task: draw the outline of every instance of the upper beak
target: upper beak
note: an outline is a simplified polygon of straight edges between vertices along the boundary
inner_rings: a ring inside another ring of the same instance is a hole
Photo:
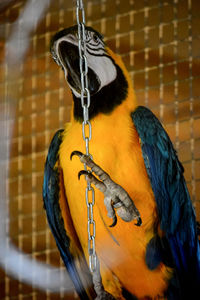
[[[51,48],[50,50],[53,57],[57,64],[61,66],[63,70],[67,81],[74,94],[78,97],[80,97],[81,91],[81,78],[80,69],[79,56],[78,41],[78,37],[77,30],[72,32],[67,32],[69,33],[63,32],[58,32],[54,37],[51,43]],[[88,87],[91,93],[94,94],[98,91],[100,87],[100,83],[98,78],[94,70],[89,67],[89,61],[88,64]]]
[[[71,34],[67,34],[69,35],[64,36],[54,42],[51,52],[53,57],[57,63],[61,66],[64,71],[67,82],[78,92],[80,92],[80,73],[79,60],[78,39],[75,35]]]

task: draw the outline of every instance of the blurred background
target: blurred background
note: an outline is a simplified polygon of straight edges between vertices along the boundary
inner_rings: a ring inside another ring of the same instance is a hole
[[[1,103],[6,101],[16,111],[13,119],[14,123],[9,164],[9,174],[7,184],[9,195],[5,200],[9,213],[6,220],[8,239],[19,249],[26,253],[26,256],[58,267],[63,268],[57,248],[46,221],[46,216],[43,208],[42,193],[43,170],[48,147],[53,134],[69,120],[72,98],[62,72],[51,58],[49,51],[50,40],[55,32],[76,23],[75,12],[76,1],[68,0],[1,0],[0,5],[0,91]],[[177,150],[180,159],[185,169],[185,176],[187,184],[196,212],[198,220],[200,220],[200,0],[85,0],[86,18],[86,23],[103,34],[107,43],[113,50],[121,55],[131,75],[139,104],[149,106],[163,123]],[[33,300],[60,299],[74,299],[76,295],[66,295],[62,287],[56,294],[49,291],[42,291],[11,276],[7,270],[0,269],[0,300],[19,299]],[[26,24],[29,19],[33,21],[31,27]]]

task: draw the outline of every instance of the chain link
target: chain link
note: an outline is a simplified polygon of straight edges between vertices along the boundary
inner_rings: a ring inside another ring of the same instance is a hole
[[[90,94],[88,87],[88,67],[86,53],[86,45],[85,22],[85,12],[83,2],[83,0],[76,0],[76,14],[78,29],[78,38],[79,58],[79,62],[81,78],[81,102],[83,110],[82,137],[85,142],[86,155],[92,157],[89,151],[89,142],[92,137],[92,129],[91,124],[89,120]],[[88,236],[88,244],[89,266],[91,273],[95,272],[97,265],[97,260],[95,246],[96,227],[94,219],[93,208],[95,201],[95,193],[93,188],[87,180],[87,185],[85,193],[85,196],[87,208],[87,216],[88,220],[87,224]],[[87,169],[86,163],[84,167],[86,171]]]

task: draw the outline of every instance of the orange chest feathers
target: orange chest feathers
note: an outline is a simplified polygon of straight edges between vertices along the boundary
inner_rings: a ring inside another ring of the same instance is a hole
[[[111,284],[113,273],[117,277],[120,283],[139,298],[148,295],[152,297],[162,293],[166,286],[167,271],[163,265],[159,266],[156,270],[150,272],[145,263],[145,253],[147,244],[154,234],[154,224],[157,217],[154,197],[146,171],[143,159],[138,135],[132,122],[131,117],[111,118],[108,116],[99,116],[92,121],[92,138],[89,145],[89,149],[95,162],[110,175],[112,179],[126,190],[140,212],[142,220],[142,226],[138,227],[134,225],[134,221],[127,223],[123,221],[118,217],[118,221],[116,226],[110,229],[109,225],[113,222],[108,217],[104,202],[104,195],[95,188],[95,196],[94,217],[96,224],[96,250],[100,261],[102,278],[105,288],[117,297],[115,285]],[[64,137],[60,152],[60,163],[63,170],[65,190],[70,211],[76,231],[84,252],[87,258],[88,247],[87,244],[88,240],[87,231],[87,210],[85,198],[85,193],[86,183],[84,177],[78,180],[78,172],[84,168],[79,160],[76,156],[70,162],[70,155],[72,151],[77,150],[85,153],[85,145],[82,136],[82,124],[76,123],[70,123],[66,128]],[[63,217],[65,222],[65,217],[63,212]]]

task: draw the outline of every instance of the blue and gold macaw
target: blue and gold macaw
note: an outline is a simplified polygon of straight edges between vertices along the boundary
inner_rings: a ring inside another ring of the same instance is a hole
[[[82,109],[80,97],[81,91],[77,25],[56,33],[51,42],[51,53],[57,64],[63,69],[66,80],[72,90],[73,102],[70,123],[56,133],[51,143],[45,165],[43,195],[48,221],[63,260],[70,275],[80,299],[95,299],[95,292],[92,285],[92,279],[87,264],[88,259],[87,212],[85,201],[85,192],[86,182],[81,174],[85,174],[87,178],[95,188],[95,197],[94,216],[96,223],[96,250],[100,264],[103,285],[106,291],[118,299],[198,299],[200,295],[200,252],[197,234],[195,213],[190,198],[183,175],[184,171],[168,135],[155,115],[148,109],[142,106],[137,106],[132,83],[128,73],[120,57],[112,52],[105,44],[101,35],[91,27],[86,27],[87,42],[86,46],[88,67],[88,82],[91,95],[91,104],[89,108],[89,115],[92,127],[92,139],[90,145],[90,151],[93,155],[94,160],[84,154],[84,145],[82,137]],[[91,173],[83,172],[83,162],[91,169]],[[109,218],[113,219],[112,226]],[[80,180],[76,177],[79,173]]]

